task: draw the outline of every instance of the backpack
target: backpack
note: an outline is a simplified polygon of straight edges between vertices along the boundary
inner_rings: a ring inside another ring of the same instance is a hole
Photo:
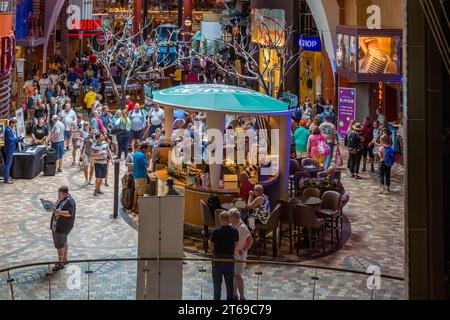
[[[348,135],[347,143],[348,149],[349,147],[349,152],[353,154],[357,153],[361,150],[360,135],[359,133],[353,132]]]
[[[383,161],[384,165],[388,167],[392,167],[394,165],[395,161],[395,156],[394,149],[391,147],[385,147],[385,158]]]

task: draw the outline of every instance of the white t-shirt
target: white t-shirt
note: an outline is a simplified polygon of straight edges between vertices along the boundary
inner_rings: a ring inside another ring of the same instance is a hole
[[[71,109],[69,112],[64,111],[66,110],[61,111],[60,115],[63,122],[65,126],[65,130],[68,131],[70,131],[73,123],[77,120],[77,117],[75,111]]]
[[[58,84],[59,80],[59,76],[56,74],[51,74],[50,77],[52,84],[54,84],[54,85]]]
[[[151,111],[150,115],[151,121],[151,125],[156,126],[160,125],[164,119],[165,117],[164,110],[160,108],[159,110],[155,110]]]
[[[51,83],[50,79],[46,78],[48,79],[41,78],[39,81],[40,89],[40,94],[43,96],[45,96],[46,91],[48,87],[49,87]]]
[[[60,121],[58,120],[54,125],[52,128],[51,133],[52,135],[55,134],[55,137],[51,139],[51,142],[63,142],[64,140],[64,134],[65,128],[64,124]]]
[[[247,251],[244,251],[242,256],[239,255],[239,250],[240,250],[245,247],[246,241],[249,236],[251,236],[251,234],[247,226],[243,223],[240,224],[240,225],[235,228],[238,230],[239,235],[239,239],[235,249],[235,256],[239,256],[242,260],[246,260],[247,255]]]

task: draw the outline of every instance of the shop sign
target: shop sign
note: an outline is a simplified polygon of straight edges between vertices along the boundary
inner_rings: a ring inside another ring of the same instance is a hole
[[[356,107],[356,89],[352,88],[339,88],[338,107],[338,133],[342,138],[345,137],[348,128],[351,121],[355,119]]]
[[[320,37],[310,36],[306,36],[302,35],[299,40],[299,45],[300,49],[304,51],[321,52],[322,50],[321,40]]]
[[[67,9],[67,14],[69,15],[66,21],[66,25],[69,31],[83,31],[81,32],[97,31],[102,28],[103,23],[103,19],[91,19],[83,18],[81,14],[81,8],[77,5],[70,5]],[[86,34],[86,36],[94,36],[92,35]],[[72,36],[75,34],[68,34]]]
[[[0,75],[4,75],[9,73],[12,68],[14,64],[15,58],[15,37],[13,36],[8,36],[0,38]]]

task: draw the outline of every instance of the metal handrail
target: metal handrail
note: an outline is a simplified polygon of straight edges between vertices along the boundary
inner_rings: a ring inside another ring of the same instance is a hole
[[[122,258],[100,259],[92,259],[70,260],[66,262],[69,264],[90,263],[103,262],[126,262],[137,261],[135,262],[144,261],[180,261],[203,262],[225,262],[244,263],[256,265],[268,265],[316,269],[330,271],[366,275],[371,275],[368,273],[363,271],[341,268],[295,263],[281,262],[275,261],[253,260],[221,259],[211,258],[167,258],[155,257],[153,258]],[[58,261],[48,261],[46,262],[40,262],[18,265],[2,269],[0,269],[0,274],[11,271],[25,268],[55,264],[61,263]],[[404,278],[390,275],[385,275],[381,274],[380,277],[387,279],[400,281],[404,281]]]

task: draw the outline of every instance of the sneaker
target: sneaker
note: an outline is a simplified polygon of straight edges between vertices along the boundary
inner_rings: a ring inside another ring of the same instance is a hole
[[[85,180],[82,186],[84,187],[89,185],[89,182],[86,180]]]
[[[108,187],[109,187],[109,185],[107,181],[105,181],[105,186]]]
[[[62,173],[62,169],[60,168],[58,168],[57,171],[58,173]]]
[[[385,189],[384,186],[381,186],[380,189],[379,194],[384,194]]]
[[[101,195],[105,194],[101,191],[99,190],[98,190],[97,193]]]
[[[76,166],[76,162],[72,162],[71,166],[74,167]]]
[[[353,174],[351,174],[351,178],[355,178],[355,175]]]
[[[14,184],[14,182],[10,180],[5,180],[4,183],[7,184]]]
[[[98,194],[97,190],[95,190],[93,194],[95,196],[99,195]]]
[[[89,180],[88,185],[92,185],[94,184],[90,181]]]

